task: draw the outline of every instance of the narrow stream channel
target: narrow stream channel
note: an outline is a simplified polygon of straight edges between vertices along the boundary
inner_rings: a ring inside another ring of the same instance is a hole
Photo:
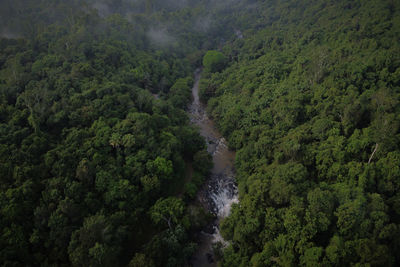
[[[220,220],[229,214],[232,203],[238,202],[237,189],[234,178],[234,161],[235,153],[229,150],[225,140],[216,128],[214,122],[209,119],[205,111],[205,106],[199,100],[199,82],[201,75],[201,69],[195,71],[195,81],[192,89],[193,101],[189,108],[190,119],[192,123],[198,126],[201,134],[206,140],[208,152],[212,155],[214,165],[209,178],[198,194],[197,198],[206,209],[217,217],[210,228],[201,232],[199,247],[192,260],[193,267],[216,266],[216,264],[213,253],[212,245],[217,242],[226,243],[221,236],[219,230],[219,224]]]

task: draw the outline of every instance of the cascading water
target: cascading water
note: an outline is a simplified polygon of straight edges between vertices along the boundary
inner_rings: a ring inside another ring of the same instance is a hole
[[[217,130],[212,120],[209,119],[205,111],[205,107],[200,103],[198,94],[199,88],[199,82],[201,74],[201,70],[196,70],[195,75],[195,82],[192,89],[193,101],[189,108],[191,122],[199,127],[200,133],[206,140],[208,152],[212,155],[214,165],[209,178],[204,186],[200,191],[198,195],[198,199],[209,211],[215,215],[217,219],[213,223],[211,230],[201,232],[200,243],[198,250],[193,257],[192,263],[194,267],[201,266],[216,266],[213,256],[212,244],[219,242],[226,246],[226,242],[221,236],[219,230],[219,223],[221,219],[229,215],[232,204],[238,202],[237,189],[234,178],[234,167],[233,165],[235,153],[229,150],[227,146],[226,141]]]

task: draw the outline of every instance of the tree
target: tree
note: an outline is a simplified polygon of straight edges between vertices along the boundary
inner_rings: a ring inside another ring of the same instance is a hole
[[[220,52],[212,50],[210,50],[204,55],[203,60],[203,65],[205,68],[205,70],[212,73],[221,71],[225,66],[226,62],[227,61],[225,56]]]
[[[116,233],[115,229],[105,217],[104,215],[98,214],[87,218],[86,218],[81,228],[75,231],[72,235],[68,250],[71,263],[75,266],[82,266],[86,265],[97,266],[110,266],[117,261],[118,253],[120,249],[119,247],[115,247],[112,242],[120,237]]]
[[[128,267],[151,267],[155,266],[152,260],[152,259],[147,258],[145,254],[140,253],[136,253],[135,255],[129,263]]]
[[[30,115],[28,121],[32,127],[36,132],[40,131],[40,125],[44,120],[47,115],[48,109],[51,101],[50,96],[50,92],[40,83],[36,81],[31,81],[27,87],[28,89],[24,93],[20,95],[19,100],[24,105],[29,109]]]
[[[300,259],[301,264],[305,266],[323,266],[323,264],[321,262],[321,258],[323,254],[323,248],[319,247],[314,247],[307,249]]]
[[[162,157],[158,157],[153,161],[151,161],[147,162],[146,166],[150,174],[154,175],[158,177],[162,180],[170,180],[173,173],[173,166],[171,161],[166,159]]]
[[[162,198],[158,200],[150,210],[150,216],[154,223],[158,224],[162,223],[166,223],[168,225],[169,229],[173,229],[173,224],[178,224],[179,220],[183,215],[184,209],[184,204],[182,200],[175,197],[169,197],[165,199]]]

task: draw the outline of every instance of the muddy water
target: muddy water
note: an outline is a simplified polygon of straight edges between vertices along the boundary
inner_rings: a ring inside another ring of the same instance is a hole
[[[209,229],[202,231],[200,235],[200,243],[199,248],[193,257],[192,261],[193,267],[212,266],[216,266],[212,248],[213,243],[220,242],[224,245],[226,244],[219,232],[219,224],[220,220],[228,215],[232,204],[238,202],[236,185],[234,181],[234,167],[233,165],[235,153],[229,150],[227,146],[226,141],[217,130],[213,121],[208,118],[205,111],[205,107],[199,100],[199,82],[201,74],[201,70],[195,71],[195,82],[192,89],[193,101],[189,108],[190,119],[192,123],[198,126],[200,133],[206,140],[208,152],[212,155],[214,165],[209,178],[198,194],[197,198],[209,211],[215,215],[217,219],[213,223]]]

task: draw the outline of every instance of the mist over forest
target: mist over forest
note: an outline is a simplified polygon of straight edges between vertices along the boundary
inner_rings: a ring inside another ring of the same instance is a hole
[[[1,0],[0,6],[0,266],[129,266],[133,267],[196,266],[399,266],[400,246],[400,2],[395,0],[333,1],[253,0]],[[227,171],[231,165],[235,168],[227,181],[216,170]],[[196,102],[197,92],[201,103]]]

